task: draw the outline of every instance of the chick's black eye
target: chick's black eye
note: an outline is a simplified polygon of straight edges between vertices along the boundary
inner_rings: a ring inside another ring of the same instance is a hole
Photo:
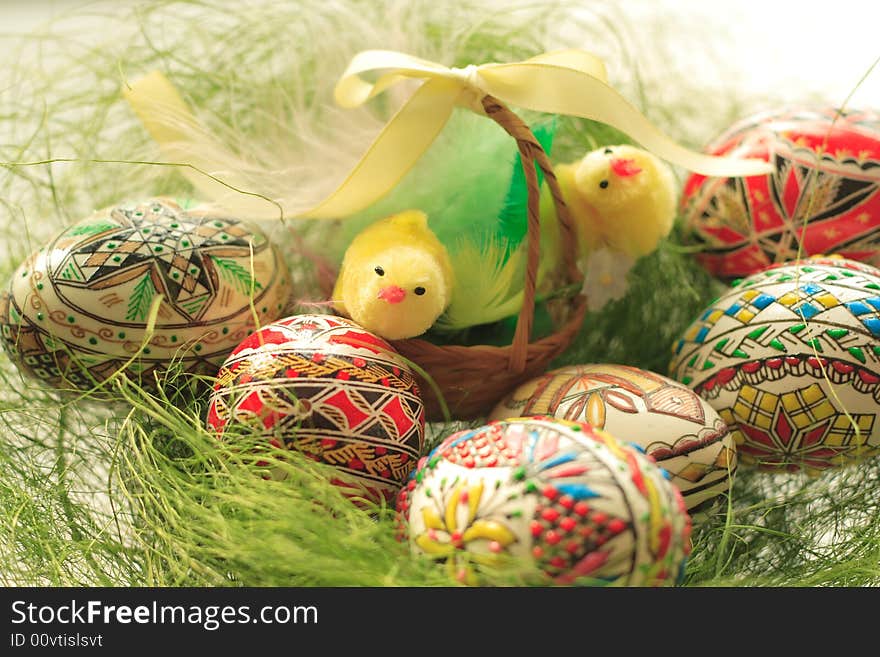
[[[605,148],[604,150],[604,154],[612,154],[613,152],[614,151],[610,148]]]
[[[609,181],[607,180],[602,180],[601,182],[600,180],[599,186],[600,188],[605,189],[609,186]]]
[[[385,272],[383,268],[380,266],[378,266],[374,268],[375,273],[379,276],[384,276]]]
[[[425,294],[426,290],[423,286],[419,286],[414,289],[415,294],[420,296]]]

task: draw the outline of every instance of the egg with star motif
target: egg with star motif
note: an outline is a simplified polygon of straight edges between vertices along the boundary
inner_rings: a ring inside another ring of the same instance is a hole
[[[211,374],[239,342],[260,323],[282,317],[291,289],[290,274],[281,254],[261,230],[242,221],[163,198],[107,207],[63,230],[21,264],[0,298],[0,336],[6,351],[22,372],[55,388],[88,390],[120,371],[148,388],[173,372]]]

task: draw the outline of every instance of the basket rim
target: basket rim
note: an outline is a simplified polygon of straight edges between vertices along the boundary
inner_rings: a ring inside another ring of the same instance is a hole
[[[487,345],[437,344],[418,337],[388,342],[402,357],[416,365],[416,374],[424,380],[432,395],[425,399],[431,421],[450,421],[454,419],[470,419],[482,414],[482,401],[488,389],[494,391],[493,397],[500,398],[516,385],[527,372],[538,369],[545,370],[547,365],[570,345],[583,322],[587,309],[587,298],[579,294],[569,308],[569,314],[554,332],[527,344],[523,368],[511,368],[509,355],[514,345]],[[455,364],[468,363],[472,371],[462,378],[462,372],[455,373]],[[468,402],[473,386],[480,388],[482,392]],[[454,375],[455,383],[449,383]]]
[[[426,352],[447,352],[454,353],[478,349],[482,352],[489,353],[508,354],[513,348],[513,344],[499,345],[475,344],[469,345],[450,343],[439,344],[420,337],[415,337],[397,340],[387,340],[395,348],[400,344],[409,345],[407,351],[420,349]],[[571,325],[582,322],[587,310],[587,297],[578,293],[573,299],[568,316],[559,325],[556,330],[536,340],[527,342],[528,349],[552,342],[560,335],[565,334]]]

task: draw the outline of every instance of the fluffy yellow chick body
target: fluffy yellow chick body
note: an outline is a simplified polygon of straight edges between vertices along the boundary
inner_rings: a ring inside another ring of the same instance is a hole
[[[669,167],[651,153],[630,145],[600,148],[587,154],[580,162],[570,165],[572,170],[566,199],[574,208],[580,231],[595,234],[584,239],[587,254],[602,245],[635,258],[646,255],[655,250],[659,241],[668,235],[672,228],[676,211],[676,189],[675,180]]]
[[[626,292],[626,275],[638,259],[653,252],[661,240],[669,234],[673,226],[676,213],[677,186],[671,170],[664,162],[649,152],[630,145],[607,146],[591,151],[578,161],[556,165],[554,169],[573,222],[577,238],[579,259],[585,272],[584,291],[587,295],[589,310],[598,310],[609,300],[619,298]],[[539,275],[562,256],[556,212],[549,193],[545,192],[542,196],[542,260]]]
[[[345,253],[333,294],[334,306],[339,313],[352,319],[366,329],[391,340],[415,337],[427,331],[450,303],[454,282],[453,271],[447,251],[427,225],[427,217],[422,211],[410,210],[389,217],[370,225],[354,238]]]

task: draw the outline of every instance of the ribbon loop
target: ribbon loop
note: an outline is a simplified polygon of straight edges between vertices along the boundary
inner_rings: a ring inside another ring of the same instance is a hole
[[[606,123],[623,131],[659,157],[696,172],[716,176],[756,175],[771,172],[773,166],[762,160],[712,156],[692,151],[678,144],[655,127],[632,105],[607,83],[605,64],[596,56],[581,50],[563,50],[542,54],[522,62],[502,64],[497,63],[451,68],[393,51],[375,50],[358,53],[338,83],[335,92],[336,102],[345,107],[356,107],[405,79],[421,78],[425,87],[444,87],[451,97],[434,108],[425,105],[418,91],[386,125],[350,176],[327,200],[301,217],[326,217],[328,207],[345,215],[356,212],[382,197],[409,171],[448,119],[450,106],[462,106],[484,115],[482,99],[489,94],[504,102],[529,110],[582,117]],[[383,166],[390,166],[394,172],[363,169],[377,149],[386,151]],[[401,134],[419,132],[411,121],[422,122],[430,137],[412,142],[402,139]],[[381,74],[373,85],[364,81],[360,75],[371,72]],[[383,142],[394,142],[401,148],[396,157],[383,146]],[[421,112],[408,111],[408,104],[420,100]],[[440,79],[448,84],[436,85]]]

